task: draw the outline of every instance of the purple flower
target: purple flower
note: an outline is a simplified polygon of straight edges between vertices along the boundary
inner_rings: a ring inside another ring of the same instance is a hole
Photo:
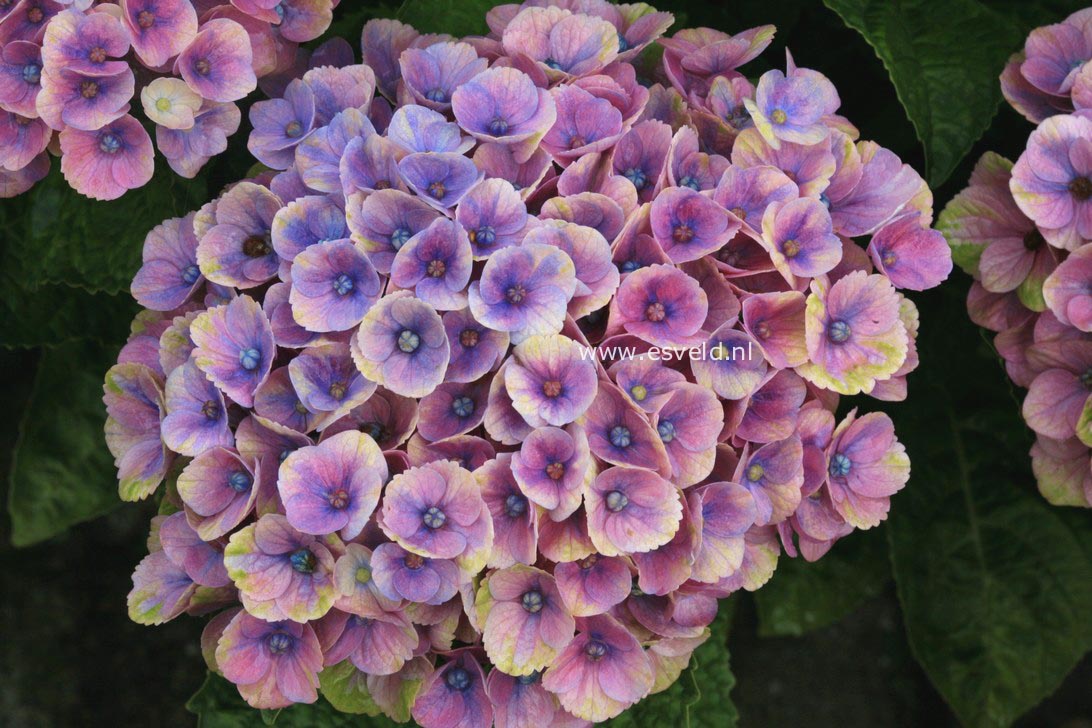
[[[375,85],[374,72],[365,65],[356,64],[343,67],[325,66],[313,67],[303,75],[303,80],[314,91],[316,112],[316,126],[327,126],[341,112],[350,109],[366,113],[373,97]]]
[[[430,205],[440,210],[444,210],[455,206],[472,187],[480,181],[482,174],[470,159],[461,154],[448,152],[420,152],[410,154],[398,162],[398,169],[403,179],[411,189]]]
[[[557,161],[566,164],[581,156],[606,150],[618,140],[622,133],[622,113],[605,99],[598,98],[589,92],[575,85],[564,85],[551,90],[556,108],[556,121],[542,139],[542,147]]]
[[[1040,435],[1058,440],[1065,440],[1075,436],[1087,444],[1092,438],[1089,414],[1092,408],[1088,382],[1092,377],[1092,342],[1085,340],[1068,341],[1062,340],[1052,343],[1043,342],[1036,346],[1035,354],[1044,360],[1044,370],[1034,375],[1023,403],[1023,415],[1030,428]]]
[[[656,413],[655,422],[656,431],[665,446],[672,469],[672,483],[684,488],[699,482],[709,475],[714,465],[715,447],[724,424],[724,412],[720,401],[712,390],[693,383],[679,383],[661,409]]]
[[[830,201],[830,211],[835,231],[846,238],[872,233],[906,207],[926,185],[914,169],[903,163],[895,154],[873,142],[859,142],[856,149],[861,162],[860,177],[849,189],[836,189],[837,179],[832,179],[830,188],[824,191]],[[805,185],[797,178],[793,178],[801,187],[802,194],[815,195],[814,191],[805,191]],[[850,168],[843,163],[841,172]],[[848,146],[848,139],[842,142]]]
[[[275,347],[271,328],[260,306],[248,296],[240,296],[225,305],[215,307],[201,314],[191,325],[191,336],[195,344],[194,360],[198,368],[207,376],[230,398],[244,407],[252,407],[254,392],[269,374],[275,352]]]
[[[569,610],[575,617],[586,617],[605,613],[630,595],[632,582],[630,568],[623,557],[607,557],[593,554],[581,560],[556,564],[554,574],[559,591]]]
[[[697,259],[716,251],[731,239],[740,228],[740,222],[727,214],[723,208],[712,200],[689,188],[678,187],[665,189],[652,201],[651,214],[651,227],[656,240],[673,263],[681,263]]]
[[[208,280],[221,285],[242,288],[252,288],[276,276],[279,262],[271,243],[271,228],[275,215],[282,205],[280,198],[266,188],[251,182],[239,182],[220,198],[215,207],[215,224],[200,238],[197,255],[201,271]]]
[[[318,698],[318,674],[323,668],[323,657],[319,641],[311,625],[285,621],[265,621],[241,610],[232,619],[225,629],[216,646],[216,664],[225,677],[238,686],[240,693],[253,708],[276,709],[290,706],[295,703],[314,703]]]
[[[451,350],[451,355],[445,379],[450,382],[473,382],[498,367],[508,349],[509,337],[507,333],[486,328],[475,320],[468,309],[446,312],[442,317],[446,334]]]
[[[732,482],[717,482],[687,492],[693,510],[700,514],[700,543],[692,569],[692,579],[705,583],[715,583],[733,574],[741,567],[744,556],[744,534],[755,522],[757,515],[754,498],[746,488]]]
[[[493,709],[487,692],[484,672],[470,650],[461,650],[451,654],[449,661],[426,677],[420,688],[412,708],[413,719],[424,728],[445,728],[449,726],[458,726],[468,728],[489,728],[493,723]]]
[[[941,233],[923,226],[918,213],[911,213],[897,218],[886,224],[874,234],[869,245],[869,253],[877,269],[888,277],[896,287],[911,290],[923,290],[937,286],[947,278],[952,269],[951,252],[944,237]]]
[[[0,159],[0,168],[15,170],[24,168],[45,151],[52,138],[52,130],[40,119],[24,117],[11,112],[0,111],[0,142],[4,150]]]
[[[623,176],[633,184],[638,193],[638,199],[642,202],[650,202],[654,197],[664,169],[672,139],[671,127],[661,122],[649,120],[637,124],[620,138],[612,153],[612,166],[615,173]]]
[[[395,189],[385,189],[373,192],[364,199],[358,210],[347,209],[346,216],[353,240],[362,246],[378,271],[382,273],[389,273],[396,254],[412,236],[425,229],[440,216],[436,210],[420,198]]]
[[[514,407],[533,428],[546,425],[561,426],[577,420],[588,408],[595,397],[597,373],[591,352],[564,335],[536,336],[527,338],[515,347],[513,363],[505,371],[505,385]]]
[[[493,707],[495,725],[499,728],[528,728],[537,724],[548,725],[559,725],[558,719],[563,717],[557,699],[542,687],[540,674],[536,673],[526,676],[514,677],[497,670],[492,670],[486,679],[486,689]]]
[[[410,26],[399,21],[391,19],[373,19],[364,24],[361,36],[361,46],[364,63],[375,70],[378,88],[387,98],[394,99],[396,94],[396,85],[401,76],[401,70],[398,62],[402,52],[418,39],[419,33]]]
[[[348,343],[337,343],[308,347],[289,363],[288,368],[292,385],[304,407],[313,412],[330,413],[331,420],[341,417],[367,400],[376,389],[375,383],[363,377],[354,365]]]
[[[420,400],[420,420],[418,431],[421,436],[430,441],[436,441],[464,434],[472,430],[482,423],[486,411],[487,395],[490,382],[489,378],[470,384],[453,382],[442,383],[432,392]]]
[[[194,529],[187,520],[188,513],[178,512],[168,516],[159,518],[158,539],[163,550],[171,561],[182,568],[189,577],[200,586],[215,589],[229,586],[231,582],[223,563],[222,549],[219,544],[206,542]]]
[[[613,467],[601,472],[587,489],[588,532],[599,553],[609,556],[648,552],[671,541],[680,524],[682,509],[677,488],[668,481],[649,470],[627,467]]]
[[[372,550],[358,543],[347,543],[345,554],[339,557],[335,565],[335,581],[341,595],[335,603],[336,609],[363,617],[378,617],[385,613],[399,611],[402,601],[389,599],[380,592],[373,577],[371,564]]]
[[[41,79],[43,64],[41,57],[41,49],[37,44],[27,41],[15,41],[5,45],[0,51],[0,107],[25,117],[37,117],[36,100],[41,88]]]
[[[65,128],[59,135],[62,154],[61,169],[66,181],[80,193],[98,200],[116,199],[127,191],[144,185],[151,179],[153,168],[153,152],[151,140],[142,126],[132,116],[124,115],[94,131],[81,131],[75,128]]]
[[[456,209],[456,219],[468,233],[474,258],[478,260],[488,258],[494,251],[517,244],[522,240],[529,218],[526,207],[518,192],[505,179],[486,179],[473,186],[460,201]]]
[[[756,507],[756,525],[776,524],[791,516],[801,501],[801,490],[804,480],[802,442],[797,435],[761,446],[748,457],[740,461],[735,480],[748,490],[754,498]]]
[[[463,154],[474,145],[473,140],[463,135],[458,125],[448,121],[444,115],[425,107],[411,104],[397,109],[390,120],[386,133],[388,139],[409,153],[428,152]]]
[[[129,71],[129,63],[120,59],[128,52],[130,43],[128,36],[118,19],[109,13],[97,13],[85,14],[76,10],[66,10],[54,17],[47,26],[42,45],[42,57],[47,74],[63,70],[89,77],[107,77],[120,75]]]
[[[830,271],[838,264],[842,254],[842,244],[833,231],[830,215],[821,202],[810,198],[800,198],[786,202],[770,204],[762,218],[762,239],[775,265],[790,284],[794,282],[793,276],[814,277]]]
[[[734,322],[728,321],[711,334],[701,349],[701,356],[691,359],[691,364],[697,384],[711,388],[724,399],[739,400],[752,394],[762,385],[768,368],[766,361],[755,349],[755,340],[745,333],[733,328]]]
[[[106,442],[118,468],[119,494],[123,500],[140,500],[153,493],[166,474],[173,458],[158,436],[164,408],[161,380],[150,368],[137,363],[123,363],[114,366],[106,373],[103,398],[108,415],[105,427]]]
[[[548,667],[574,636],[575,621],[566,608],[553,577],[544,571],[524,565],[516,565],[490,573],[478,588],[476,603],[486,652],[495,669],[516,676],[531,675]]]
[[[131,620],[139,624],[151,625],[164,623],[177,617],[188,608],[198,586],[180,565],[175,564],[163,549],[151,553],[138,564],[132,576],[133,588],[127,596],[128,613]]]
[[[609,372],[622,392],[635,404],[645,412],[654,413],[660,409],[671,395],[676,385],[686,381],[686,376],[680,372],[666,366],[656,359],[644,356],[619,360],[609,368]]]
[[[412,602],[435,605],[443,604],[457,593],[461,572],[454,561],[445,559],[431,559],[407,551],[395,543],[383,543],[374,550],[372,558],[373,579],[382,594],[390,599],[405,599]]]
[[[1043,295],[1046,303],[1059,321],[1086,332],[1092,331],[1092,293],[1088,284],[1092,277],[1092,245],[1086,244],[1069,255],[1046,280],[1043,285]]]
[[[143,264],[135,276],[131,288],[132,295],[140,304],[152,310],[169,311],[177,308],[190,299],[203,281],[197,262],[196,250],[198,242],[193,229],[193,213],[183,218],[170,218],[154,228],[145,238],[142,255]]]
[[[269,376],[257,389],[254,396],[254,413],[295,431],[304,433],[323,428],[331,422],[331,412],[312,412],[306,407],[292,384],[289,365],[272,370]]]
[[[165,65],[169,59],[181,53],[195,38],[198,26],[197,15],[192,3],[182,0],[122,0],[120,4],[122,9],[121,18],[127,29],[135,52],[146,65],[153,68]]]
[[[323,440],[318,445],[300,448],[289,455],[281,465],[278,487],[289,523],[303,533],[322,535],[338,532],[346,540],[355,538],[363,529],[378,503],[380,492],[387,477],[387,467],[380,450],[371,438],[359,432],[347,431]]]
[[[478,571],[484,564],[493,540],[492,522],[474,476],[467,470],[450,461],[436,461],[409,470],[394,477],[385,489],[380,524],[384,532],[405,549],[420,556],[436,559],[458,559],[461,565],[469,565],[480,558],[480,564],[467,571]]]
[[[234,451],[219,446],[202,452],[189,462],[178,478],[177,484],[179,495],[186,507],[186,518],[202,540],[211,541],[229,533],[247,517],[253,508],[258,489],[260,466],[251,467]]]
[[[178,56],[175,62],[175,69],[192,89],[204,98],[220,102],[229,102],[242,99],[256,88],[257,83],[253,68],[253,56],[249,37],[242,25],[230,19],[216,18],[205,22],[187,47]]]
[[[630,272],[620,286],[611,311],[611,323],[655,346],[686,346],[696,342],[696,337],[708,314],[708,303],[706,294],[695,280],[682,271],[670,265],[653,265]]]
[[[407,89],[420,104],[443,112],[451,107],[452,94],[460,86],[486,70],[489,61],[479,57],[473,46],[467,43],[443,42],[420,48],[411,47],[405,50],[398,59],[403,81]]]
[[[671,466],[663,443],[643,412],[613,384],[600,379],[596,398],[586,414],[585,423],[590,449],[595,456],[609,463],[649,469],[666,476],[671,473]]]
[[[587,438],[581,428],[575,426],[571,432],[553,427],[541,427],[531,432],[524,441],[519,451],[512,455],[511,470],[522,494],[529,500],[547,510],[552,520],[559,521],[567,518],[579,508],[583,497],[584,488],[594,474]]]
[[[386,295],[369,310],[352,341],[353,360],[365,376],[397,394],[409,397],[420,397],[429,393],[443,380],[450,355],[450,349],[441,319],[434,309],[425,302],[414,299],[406,292]]]
[[[477,75],[472,79],[458,86],[451,97],[452,110],[459,125],[481,142],[503,145],[511,150],[515,161],[520,164],[526,162],[536,150],[540,141],[554,124],[557,112],[553,97],[547,90],[537,87],[528,75],[512,67],[495,67]]]
[[[569,256],[575,266],[576,289],[567,309],[570,317],[577,319],[601,308],[607,304],[618,287],[620,275],[616,267],[612,265],[610,247],[603,235],[593,228],[563,221],[549,220],[528,232],[521,245],[546,244],[557,248]]]
[[[478,468],[475,473],[494,528],[494,544],[487,563],[488,568],[505,568],[517,563],[531,565],[537,560],[537,550],[539,511],[531,504],[520,488],[512,471],[512,455],[501,454]]]
[[[798,415],[807,393],[807,388],[803,380],[791,370],[781,370],[768,379],[746,402],[746,409],[736,428],[736,436],[753,443],[766,443],[788,438],[796,428]]]
[[[586,76],[607,66],[619,54],[619,33],[611,23],[589,15],[572,13],[568,10],[556,7],[527,7],[512,18],[503,31],[502,42],[505,51],[512,56],[525,55],[538,63],[548,75],[555,79],[571,76]]]
[[[1027,148],[1014,166],[1010,187],[1018,207],[1035,222],[1048,242],[1057,247],[1073,250],[1092,238],[1092,121],[1079,115],[1054,116],[1044,122],[1030,135]]]
[[[361,110],[354,108],[349,108],[337,113],[327,126],[319,128],[300,142],[295,148],[295,164],[302,180],[311,190],[327,193],[337,193],[342,191],[341,174],[341,160],[349,144],[355,139],[373,135],[375,131],[371,123]]]
[[[481,143],[475,151],[473,157],[475,163],[483,172],[487,178],[497,178],[509,181],[524,200],[536,190],[548,173],[552,171],[552,163],[550,155],[543,149],[537,148],[525,162],[517,162],[514,148],[495,143]]]
[[[40,42],[50,20],[64,9],[64,5],[52,0],[21,0],[15,3],[8,3],[0,12],[0,44],[21,40]]]
[[[607,241],[614,240],[622,230],[626,221],[626,216],[618,202],[606,195],[593,192],[584,192],[573,195],[552,198],[544,203],[539,214],[540,220],[559,220],[594,229]]]
[[[336,198],[326,195],[306,195],[289,202],[278,210],[273,219],[270,235],[272,247],[283,260],[292,262],[299,253],[316,244],[342,240],[348,237],[345,212]]]
[[[781,141],[807,145],[816,144],[823,141],[829,133],[823,119],[833,114],[841,104],[833,84],[821,73],[807,69],[799,69],[793,66],[790,58],[790,67],[787,74],[777,70],[768,71],[762,75],[756,88],[754,101],[746,100],[745,105],[753,120],[756,128],[773,148],[779,148]]]
[[[326,544],[312,536],[302,534],[292,528],[285,516],[273,513],[261,516],[256,522],[233,533],[225,550],[225,566],[237,589],[246,612],[260,619],[271,621],[289,619],[295,622],[304,622],[321,617],[329,611],[339,593],[333,579],[334,558]]]
[[[367,195],[377,190],[396,189],[406,192],[408,188],[402,180],[398,172],[397,164],[408,152],[392,141],[377,134],[351,139],[345,148],[339,163],[339,174],[343,193],[346,197],[346,207],[351,210],[357,210],[362,206]]]
[[[756,293],[745,298],[742,303],[743,326],[757,344],[766,360],[779,369],[786,369],[801,365],[809,359],[805,338],[805,308],[806,300],[803,294],[797,291],[784,292]]]
[[[465,288],[470,279],[472,260],[471,246],[465,230],[459,223],[440,217],[427,228],[409,239],[396,255],[391,268],[391,282],[402,289],[413,289],[417,297],[439,310],[458,310],[466,306]]]
[[[293,163],[295,147],[312,132],[315,126],[315,98],[310,86],[300,79],[291,81],[285,91],[283,98],[256,102],[248,112],[252,128],[247,146],[251,153],[264,164],[275,169],[287,169]]]
[[[732,147],[731,154],[732,164],[743,169],[759,166],[773,166],[795,183],[801,196],[818,197],[828,187],[837,167],[835,158],[829,146],[825,144],[802,145],[784,141],[775,149],[754,127],[741,132]],[[869,230],[851,233],[838,226],[838,221],[835,217],[835,228],[847,235],[863,234]],[[865,186],[861,190],[871,192],[873,188]]]
[[[333,665],[347,659],[358,669],[370,675],[388,675],[396,673],[413,657],[420,641],[418,633],[408,618],[402,614],[379,611],[365,615],[352,615],[342,612],[334,611],[325,616],[318,627],[320,639],[324,643],[324,659],[327,665]]]
[[[193,127],[186,129],[171,129],[161,124],[156,127],[156,140],[160,151],[167,159],[172,170],[186,178],[193,178],[212,157],[218,155],[227,149],[227,139],[237,131],[241,122],[241,112],[234,103],[219,103],[206,100],[194,118]]]
[[[234,443],[228,420],[228,413],[223,395],[191,359],[172,371],[167,380],[165,392],[165,416],[162,423],[162,435],[164,443],[175,452],[192,457],[215,447],[231,447]]]
[[[575,266],[567,254],[551,246],[540,244],[532,244],[513,248],[505,248],[496,252],[486,261],[480,280],[471,282],[469,290],[469,307],[476,319],[490,328],[511,332],[516,342],[537,334],[555,334],[560,331],[566,312],[566,308],[576,289]]]
[[[369,308],[379,299],[382,285],[377,273],[366,255],[349,240],[338,240],[310,246],[294,257],[291,268],[291,293],[289,299],[296,322],[308,330],[320,332],[349,330],[360,322]]]
[[[395,394],[380,387],[364,403],[351,410],[349,414],[329,425],[324,431],[324,438],[352,428],[370,436],[384,451],[390,451],[404,444],[416,428],[418,421],[418,403],[413,399]]]
[[[1065,96],[1070,93],[1076,76],[1083,65],[1092,58],[1092,35],[1070,18],[1063,22],[1037,28],[1029,34],[1024,47],[1025,58],[1019,67],[1021,75],[1036,88],[1054,96]]]
[[[878,525],[885,517],[890,505],[889,497],[906,485],[909,475],[909,461],[904,448],[895,438],[894,425],[885,413],[870,413],[857,418],[852,411],[835,431],[828,453],[828,486],[835,510],[852,525],[858,528],[868,528]]]
[[[654,678],[652,664],[637,638],[611,616],[604,614],[580,619],[577,624],[578,633],[544,674],[542,683],[546,689],[556,694],[563,707],[578,718],[598,722],[614,717],[646,695],[652,689]]]

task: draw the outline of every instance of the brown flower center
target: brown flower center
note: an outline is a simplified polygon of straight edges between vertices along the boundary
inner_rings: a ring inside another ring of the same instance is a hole
[[[462,331],[459,336],[459,343],[465,348],[474,348],[479,343],[480,335],[477,330],[468,328]]]
[[[446,265],[443,260],[436,259],[429,262],[427,266],[427,275],[432,278],[438,278],[443,277],[446,271]]]
[[[559,462],[553,462],[548,464],[545,470],[547,476],[553,480],[560,480],[563,476],[565,472],[565,467],[563,463]]]
[[[194,69],[196,73],[203,76],[207,76],[211,70],[211,63],[206,59],[198,59],[194,64]]]
[[[267,255],[272,251],[269,242],[265,236],[257,235],[253,235],[246,238],[243,243],[242,249],[245,255],[251,258],[259,258]]]
[[[787,258],[794,258],[800,251],[800,244],[794,239],[787,239],[782,245],[782,249],[783,255]]]
[[[694,235],[694,231],[688,226],[684,224],[680,224],[675,227],[672,232],[672,237],[675,242],[682,244],[687,243],[693,239]]]
[[[1034,228],[1026,234],[1023,239],[1023,243],[1026,250],[1031,251],[1037,250],[1045,244],[1045,240],[1038,228]]]
[[[1071,181],[1068,188],[1072,196],[1077,200],[1083,202],[1092,198],[1092,180],[1088,177],[1077,177]]]
[[[543,383],[542,390],[544,395],[549,398],[554,398],[560,395],[562,388],[562,382],[555,380],[550,380]]]
[[[147,29],[153,26],[156,18],[151,11],[143,10],[138,14],[137,23],[142,29]]]
[[[101,47],[94,47],[89,53],[89,60],[94,63],[103,63],[106,59],[107,55],[105,49]]]
[[[649,304],[646,310],[646,320],[653,322],[662,322],[666,317],[666,310],[663,304],[657,301]]]
[[[332,508],[339,510],[346,508],[349,504],[349,495],[345,489],[341,488],[327,493],[327,499]]]
[[[88,80],[82,82],[80,87],[82,96],[87,99],[94,99],[98,94],[99,87],[97,82]]]

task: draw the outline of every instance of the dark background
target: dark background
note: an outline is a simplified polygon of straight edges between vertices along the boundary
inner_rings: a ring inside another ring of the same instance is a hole
[[[10,547],[10,523],[5,513],[0,540],[0,726],[182,726],[196,723],[183,704],[205,679],[198,641],[203,621],[185,617],[152,630],[129,622],[125,604],[132,569],[147,551],[144,542],[154,503],[129,504],[39,545],[19,550]],[[890,584],[838,622],[801,637],[760,638],[754,597],[738,594],[729,645],[736,686],[732,694],[743,726],[957,726],[956,719],[914,660],[906,638],[894,586]],[[868,137],[888,147],[922,171],[923,155],[882,65],[863,39],[817,2],[719,3],[662,2],[653,4],[680,16],[674,28],[704,25],[732,32],[763,23],[775,23],[779,31],[772,48],[746,70],[754,76],[766,65],[780,65],[787,44],[799,64],[824,71],[839,88],[843,113]],[[977,404],[1005,407],[1011,413],[1012,427],[1022,436],[1018,402],[1001,366],[994,360],[969,372],[951,360],[950,342],[961,341],[985,351],[986,341],[966,317],[962,303],[970,280],[957,270],[943,289],[915,297],[923,314],[922,367],[910,378],[911,399],[890,409],[901,433],[900,408],[915,408],[915,391],[939,378],[959,386],[959,377],[974,377],[992,401]],[[37,355],[34,351],[0,349],[0,471],[8,471],[20,414],[30,389]],[[1092,661],[1087,655],[1056,693],[1020,720],[1020,726],[1092,726]],[[988,148],[1014,159],[1022,150],[1031,126],[1005,105],[987,133],[934,198],[937,212],[965,184],[975,159]],[[216,185],[237,178],[248,166],[237,161],[245,143],[245,129],[234,137],[232,152],[213,163]],[[1026,458],[1020,458],[1000,475],[1034,488]],[[892,513],[899,513],[900,496],[894,497]],[[18,198],[0,204],[17,207]]]

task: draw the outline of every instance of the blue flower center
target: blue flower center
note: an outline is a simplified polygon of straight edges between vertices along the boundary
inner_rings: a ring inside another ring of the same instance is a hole
[[[632,438],[630,430],[621,424],[612,428],[609,432],[609,440],[614,447],[619,448],[626,448],[630,446],[632,442]]]
[[[189,286],[195,283],[200,274],[200,271],[197,265],[191,264],[182,270],[182,281]]]
[[[522,495],[513,493],[507,496],[505,503],[505,512],[508,517],[513,518],[519,517],[526,513],[528,506],[528,500]]]
[[[464,396],[460,396],[453,401],[452,406],[452,410],[457,417],[464,418],[470,417],[474,413],[475,407],[474,401],[470,397]]]
[[[666,443],[673,441],[676,433],[676,429],[673,423],[669,421],[661,421],[657,426],[658,433],[662,441]]]
[[[552,58],[548,58],[543,61],[546,66],[551,69],[556,70],[561,70],[561,66],[559,62]]]
[[[852,462],[847,456],[841,453],[836,453],[831,459],[829,467],[829,474],[833,477],[844,477],[848,475],[852,467]]]
[[[607,493],[605,500],[608,510],[615,513],[622,511],[628,506],[629,502],[628,498],[624,493],[614,490]]]
[[[461,667],[455,667],[449,671],[445,677],[445,683],[450,689],[461,692],[465,691],[470,687],[471,681],[471,677],[468,671]]]
[[[294,450],[286,449],[280,452],[278,456],[278,461],[282,464],[293,451]]]
[[[101,136],[99,140],[99,147],[102,152],[109,154],[115,154],[121,149],[121,141],[117,136],[111,133],[106,133]]]
[[[292,120],[285,126],[284,131],[285,135],[289,138],[297,138],[301,136],[303,131],[302,124],[297,120]]]
[[[597,661],[606,656],[608,649],[604,643],[598,640],[590,640],[584,648],[585,655],[593,661]]]
[[[22,77],[25,83],[33,85],[37,85],[40,81],[41,73],[41,66],[36,63],[27,63],[22,70]]]
[[[301,548],[292,553],[289,558],[292,568],[297,572],[303,574],[310,574],[315,571],[317,564],[317,560],[314,554],[309,549]]]
[[[365,423],[360,426],[360,431],[373,439],[374,441],[378,442],[385,436],[385,429],[382,423],[375,421]]]
[[[283,2],[277,5],[274,9],[277,14],[279,19],[283,21],[285,14],[285,10]]]
[[[541,677],[541,671],[535,671],[528,675],[523,675],[516,678],[519,684],[525,686],[534,684],[540,681]]]
[[[391,235],[391,242],[392,246],[396,251],[402,248],[412,235],[411,231],[405,228],[397,228]]]
[[[532,614],[538,613],[544,607],[544,599],[542,593],[537,590],[533,589],[524,593],[521,597],[521,604],[525,611]]]
[[[239,356],[240,365],[247,371],[251,371],[257,368],[261,360],[261,353],[259,349],[251,347],[240,351]]]
[[[642,190],[648,183],[648,177],[642,168],[628,168],[622,175],[632,183],[638,191]]]
[[[829,197],[824,193],[820,193],[819,200],[829,211],[831,202]]]
[[[335,278],[332,285],[335,292],[340,296],[344,296],[353,290],[354,286],[353,279],[346,274],[342,273]]]
[[[624,52],[631,48],[628,42],[622,34],[619,32],[617,33],[618,41],[619,53]]]
[[[252,484],[252,478],[248,473],[241,471],[236,471],[229,476],[228,483],[232,490],[238,493],[245,492],[249,490]]]
[[[700,183],[697,178],[687,175],[679,180],[679,186],[689,188],[696,191],[700,191]]]
[[[219,417],[221,409],[218,402],[210,399],[204,402],[201,410],[203,415],[210,420],[215,420]]]
[[[430,506],[422,515],[422,521],[425,526],[434,530],[443,526],[446,521],[446,515],[438,506]]]
[[[1080,375],[1080,382],[1084,385],[1086,389],[1092,391],[1092,366],[1084,372],[1084,373]]]
[[[638,261],[630,259],[622,263],[620,269],[622,273],[628,273],[632,272],[641,268],[642,266]]]
[[[443,103],[447,101],[447,97],[445,91],[438,87],[436,87],[426,92],[425,96],[429,100],[434,102]]]
[[[831,342],[840,344],[845,342],[850,338],[851,332],[851,327],[845,320],[836,320],[830,324],[827,333],[828,338]]]
[[[509,303],[516,304],[520,304],[527,294],[525,287],[521,284],[517,283],[509,287],[506,291],[505,297]]]
[[[486,225],[473,232],[473,241],[478,244],[485,247],[491,246],[496,241],[496,234],[494,228],[491,226]]]
[[[419,347],[421,342],[418,334],[408,329],[404,329],[398,334],[397,345],[400,350],[405,353],[414,353]]]
[[[427,188],[429,195],[438,200],[442,199],[446,193],[446,188],[443,181],[438,180],[431,183]]]
[[[283,654],[291,648],[293,641],[292,636],[284,632],[278,631],[270,634],[266,637],[266,645],[268,650],[271,654],[278,655]]]
[[[494,117],[488,124],[489,133],[495,136],[499,136],[504,134],[508,131],[509,125],[506,119],[498,117]]]

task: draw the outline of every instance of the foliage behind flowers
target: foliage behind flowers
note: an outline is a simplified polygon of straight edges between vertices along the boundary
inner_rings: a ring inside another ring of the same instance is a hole
[[[1038,438],[1030,453],[1040,491],[1052,504],[1092,507],[1092,473],[1089,449],[1092,445],[1092,225],[1092,53],[1092,9],[1084,9],[1058,23],[1036,29],[1028,36],[1024,51],[1011,59],[1000,79],[1002,91],[1014,108],[1038,126],[1030,135],[1026,149],[1015,164],[992,152],[981,157],[967,188],[947,206],[941,218],[958,263],[976,279],[967,301],[973,321],[997,334],[995,344],[1014,383],[1029,390],[1023,402],[1023,416]]]
[[[238,183],[199,210],[151,231],[131,292],[145,308],[106,383],[107,434],[125,500],[143,499],[167,485],[128,603],[134,621],[158,624],[182,614],[213,614],[202,640],[206,659],[256,708],[276,708],[326,697],[338,709],[378,711],[428,727],[597,723],[670,686],[709,633],[719,598],[766,583],[781,552],[815,561],[848,532],[880,524],[909,475],[909,461],[886,414],[834,416],[841,394],[901,400],[916,359],[917,309],[900,291],[937,286],[951,270],[948,246],[930,226],[932,197],[919,175],[840,117],[838,93],[823,74],[787,63],[752,82],[739,69],[764,51],[775,31],[770,25],[731,35],[703,28],[661,37],[674,19],[647,7],[591,3],[578,8],[503,5],[489,12],[490,36],[457,40],[420,34],[398,21],[370,21],[362,32],[363,63],[315,69],[285,85],[282,97],[254,104],[249,149],[270,170]],[[653,43],[663,46],[662,64],[641,84],[636,69]]]
[[[0,6],[0,196],[8,197],[23,193],[49,172],[49,152],[60,155],[64,178],[80,193],[96,199],[113,199],[150,181],[154,165],[152,140],[146,128],[129,113],[137,98],[147,120],[155,126],[156,144],[174,172],[191,179],[209,159],[227,149],[227,139],[240,127],[241,113],[236,103],[253,91],[264,77],[267,90],[279,90],[278,76],[295,76],[308,57],[296,44],[317,38],[329,26],[337,0],[247,0],[225,3],[184,0],[121,0],[112,3],[89,0],[21,0]],[[315,55],[317,60],[332,60],[340,46]]]

